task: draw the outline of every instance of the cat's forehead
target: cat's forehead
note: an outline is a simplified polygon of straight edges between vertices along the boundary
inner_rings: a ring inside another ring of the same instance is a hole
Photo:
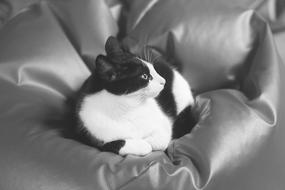
[[[149,62],[139,58],[136,58],[140,60],[143,65],[145,65],[150,72],[151,73],[155,72],[155,70],[152,63]]]
[[[121,77],[119,78],[123,77],[123,78],[135,76],[145,73],[150,73],[150,72],[153,68],[152,64],[140,58],[134,54],[128,52],[124,52],[122,53],[112,57],[109,57],[109,59],[117,72],[119,72]]]
[[[113,64],[116,65],[117,65],[118,68],[126,67],[140,69],[144,69],[149,68],[150,63],[147,62],[137,56],[131,55],[127,55],[125,56],[120,57],[122,58],[117,58],[115,59]]]
[[[153,66],[151,63],[144,60],[138,57],[135,58],[138,59],[141,63],[145,65],[149,68],[152,68]]]
[[[150,70],[147,63],[143,60],[137,57],[133,57],[133,59],[129,59],[124,61],[117,62],[113,62],[114,68],[116,70],[114,70],[117,74],[117,80],[125,79],[129,79],[132,80],[137,77],[145,73],[150,73]],[[116,61],[118,61],[117,59]]]
[[[135,62],[140,65],[142,69],[142,70],[150,72],[154,69],[152,64],[138,57],[134,58],[138,61]]]

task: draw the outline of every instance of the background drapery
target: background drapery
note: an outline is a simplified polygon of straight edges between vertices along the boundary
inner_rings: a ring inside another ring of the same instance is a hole
[[[204,189],[208,190],[225,189],[265,189],[284,189],[285,170],[284,125],[285,104],[282,98],[285,92],[284,85],[284,64],[281,59],[284,55],[284,22],[283,5],[281,1],[250,1],[202,0],[126,1],[122,4],[118,1],[88,0],[83,1],[71,0],[52,0],[38,2],[32,6],[26,7],[31,1],[21,1],[21,5],[14,1],[10,1],[11,5],[7,8],[0,33],[0,189],[6,190],[29,189],[170,189]],[[71,139],[63,138],[58,131],[68,118],[64,118],[65,100],[77,90],[90,73],[88,58],[93,58],[100,53],[104,53],[104,42],[109,35],[116,35],[135,52],[139,52],[143,46],[148,45],[174,58],[183,65],[183,74],[198,94],[196,111],[199,116],[199,121],[193,132],[175,141],[168,147],[168,156],[162,152],[155,152],[145,157],[128,156],[124,157],[105,152],[84,145]]]

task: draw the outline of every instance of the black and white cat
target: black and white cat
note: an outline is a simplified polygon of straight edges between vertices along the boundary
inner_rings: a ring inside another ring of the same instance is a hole
[[[124,155],[130,154],[143,156],[153,151],[166,149],[171,139],[179,137],[183,132],[191,130],[191,124],[187,123],[187,118],[191,117],[191,107],[194,103],[194,99],[189,85],[179,72],[162,62],[150,63],[123,49],[115,37],[109,37],[105,45],[107,56],[99,55],[95,62],[95,68],[92,72],[91,76],[85,81],[80,91],[80,95],[76,104],[76,112],[78,120],[77,131],[86,138],[89,138],[93,145],[104,151],[108,151]],[[174,123],[180,115],[186,118],[186,122],[185,126],[179,126],[185,118],[181,119],[176,126]]]

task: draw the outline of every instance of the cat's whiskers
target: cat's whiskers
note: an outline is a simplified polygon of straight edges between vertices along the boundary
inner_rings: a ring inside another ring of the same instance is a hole
[[[151,60],[153,64],[154,63],[160,58],[161,58],[161,55],[157,55],[156,57]]]
[[[149,58],[148,53],[146,46],[144,47],[145,53],[145,54],[146,59],[144,59],[148,62],[149,62]]]
[[[155,63],[155,61],[156,61],[163,55],[155,55],[151,50],[147,48],[147,46],[146,44],[143,48],[143,54],[142,58],[140,55],[140,58],[150,63]]]
[[[147,54],[145,46],[143,48],[143,59],[147,61],[148,61],[147,56]]]
[[[151,51],[147,49],[146,51],[147,51],[148,58],[148,62],[152,62],[151,61],[152,56],[151,58],[152,54]]]

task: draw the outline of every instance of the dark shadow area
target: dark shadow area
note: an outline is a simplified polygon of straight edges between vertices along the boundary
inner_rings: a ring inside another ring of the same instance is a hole
[[[11,16],[13,11],[13,8],[9,1],[4,0],[0,0],[0,28],[6,23]]]

